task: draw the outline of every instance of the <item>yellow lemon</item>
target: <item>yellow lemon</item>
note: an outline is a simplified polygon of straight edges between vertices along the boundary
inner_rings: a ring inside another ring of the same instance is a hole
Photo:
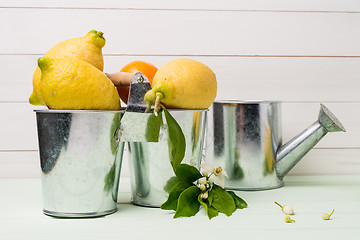
[[[145,99],[148,103],[153,104],[155,97],[168,108],[193,109],[205,109],[210,107],[216,97],[217,91],[217,83],[215,74],[208,66],[198,61],[186,58],[180,58],[171,61],[162,66],[157,72],[154,77],[152,86],[154,87],[146,94]]]
[[[103,59],[102,50],[105,44],[105,39],[102,32],[92,30],[86,35],[82,37],[74,38],[63,41],[57,44],[46,53],[44,57],[57,58],[76,58],[84,61],[94,66],[103,72],[104,63]],[[41,72],[38,66],[33,75],[33,91],[28,101],[33,105],[45,105],[39,86],[39,82],[41,77]]]
[[[38,60],[38,65],[41,70],[40,90],[45,104],[51,109],[87,110],[120,110],[120,99],[116,88],[111,81],[105,74],[90,64],[75,58],[47,58],[43,57]]]

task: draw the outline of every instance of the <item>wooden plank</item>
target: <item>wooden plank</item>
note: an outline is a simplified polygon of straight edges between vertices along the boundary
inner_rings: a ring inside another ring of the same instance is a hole
[[[29,103],[0,103],[0,110],[1,114],[0,123],[0,137],[0,150],[37,150],[38,148],[37,130],[35,113],[32,111],[37,108],[31,106]]]
[[[360,175],[360,163],[359,159],[360,155],[360,149],[312,149],[289,173],[289,175],[349,175]]]
[[[271,58],[217,57],[201,57],[197,56],[191,58],[205,63],[216,73],[218,82],[218,90],[217,99],[257,99],[262,100],[266,99],[288,101],[311,101],[315,102],[326,101],[360,101],[360,81],[358,81],[360,74],[360,58]],[[0,62],[6,62],[6,64],[0,64],[0,71],[2,75],[0,79],[0,101],[27,101],[32,91],[32,76],[37,60],[42,55],[0,55]],[[105,72],[116,72],[129,62],[136,60],[142,60],[150,62],[159,67],[178,56],[104,56]]]
[[[40,177],[40,171],[41,173],[39,155],[38,151],[19,151],[1,152],[0,150],[0,178],[31,178]]]
[[[113,0],[102,0],[104,1],[89,0],[85,1],[81,0],[66,0],[58,1],[34,0],[30,1],[14,0],[7,0],[0,3],[0,7],[37,7],[60,8],[119,8],[124,9],[128,8],[143,9],[164,9],[187,10],[225,10],[236,11],[240,10],[255,11],[350,11],[348,12],[360,11],[360,5],[358,1],[350,0],[345,0],[341,1],[335,0],[313,0],[315,1],[294,0],[290,2],[285,0],[273,0],[269,1],[255,0],[250,1],[242,0],[227,0],[223,1],[209,0],[187,1],[165,0],[150,1],[144,0],[123,0],[119,1]]]
[[[360,125],[359,126],[360,118],[360,103],[345,103],[325,102],[324,105],[338,118],[345,128],[346,132],[341,132],[329,133],[315,146],[316,148],[343,147],[359,147]],[[282,114],[283,136],[283,143],[285,143],[289,140],[294,137],[317,120],[320,107],[319,103],[284,103],[282,105]]]
[[[0,118],[1,133],[0,136],[0,150],[38,150],[36,122],[35,114],[32,109],[39,109],[39,107],[34,107],[27,103],[0,103],[0,112],[7,114]],[[360,148],[360,143],[358,139],[360,135],[360,128],[359,124],[360,120],[360,103],[350,103],[326,103],[326,105],[341,121],[347,130],[347,133],[330,133],[323,138],[316,146],[318,148]],[[319,103],[283,103],[283,141],[286,142],[314,122],[317,118],[319,107]]]
[[[204,12],[182,11],[151,11],[92,9],[35,9],[1,8],[0,13],[0,22],[4,23],[0,30],[2,35],[7,36],[0,46],[0,54],[42,54],[53,45],[61,40],[84,35],[88,30],[95,29],[103,31],[108,42],[103,52],[109,54],[176,55],[240,55],[327,56],[360,56],[360,29],[357,24],[360,20],[360,14],[336,13],[254,12],[222,12],[214,11]]]
[[[289,173],[289,175],[360,175],[360,164],[359,159],[360,153],[360,149],[312,149]],[[0,178],[35,178],[40,177],[40,163],[38,151],[19,151],[1,152],[0,150]],[[121,177],[129,177],[129,171],[127,151],[124,156],[121,173]]]

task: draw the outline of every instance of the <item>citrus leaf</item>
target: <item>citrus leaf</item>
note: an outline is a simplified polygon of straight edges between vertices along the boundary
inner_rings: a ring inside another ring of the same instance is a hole
[[[160,128],[163,123],[162,120],[162,112],[159,112],[157,117],[155,114],[150,114],[149,118],[146,125],[145,135],[146,141],[151,142],[158,142],[159,138]]]
[[[174,218],[183,217],[187,217],[194,216],[199,211],[200,205],[197,198],[201,191],[197,186],[191,186],[188,188],[180,194],[178,201],[177,209]]]
[[[248,205],[244,200],[235,194],[236,193],[232,191],[228,191],[229,194],[233,197],[235,204],[236,207],[240,209],[246,208]]]
[[[187,164],[180,164],[177,168],[175,172],[175,174],[179,180],[184,181],[191,182],[191,183],[197,180],[198,179],[203,177],[197,168],[194,167]]]
[[[210,194],[208,195],[208,199],[207,199],[209,203],[210,207],[212,204],[213,200],[213,196],[214,195]]]
[[[191,186],[192,184],[187,182],[181,181],[182,182],[178,182],[172,189],[169,194],[169,196],[166,202],[165,202],[161,205],[161,209],[166,210],[172,210],[176,211],[179,197],[182,193],[185,190]]]
[[[179,181],[179,179],[175,176],[174,176],[170,178],[165,185],[163,189],[164,189],[165,192],[169,193],[172,189]]]
[[[204,201],[201,197],[200,193],[198,196],[198,200],[199,202],[204,208],[210,220],[211,219],[214,217],[218,216],[219,211],[213,207],[212,207],[208,201]]]
[[[232,196],[225,190],[219,186],[215,184],[214,183],[212,190],[208,192],[210,193],[208,194],[213,196],[212,206],[220,212],[224,213],[225,215],[230,216],[236,209],[235,203]]]
[[[174,118],[171,115],[166,108],[162,106],[162,108],[164,111],[165,117],[167,124],[168,135],[168,139],[169,155],[171,164],[174,170],[175,172],[177,168],[181,163],[183,159],[185,154],[186,144],[185,138],[181,128]]]

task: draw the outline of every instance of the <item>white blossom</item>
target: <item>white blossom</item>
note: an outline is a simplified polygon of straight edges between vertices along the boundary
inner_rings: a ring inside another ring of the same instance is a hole
[[[215,180],[223,189],[225,185],[225,184],[223,176],[226,176],[224,177],[228,178],[227,172],[219,166],[220,167],[215,168],[208,164],[200,164],[200,167],[206,171],[210,174],[208,179],[208,183],[213,184]]]

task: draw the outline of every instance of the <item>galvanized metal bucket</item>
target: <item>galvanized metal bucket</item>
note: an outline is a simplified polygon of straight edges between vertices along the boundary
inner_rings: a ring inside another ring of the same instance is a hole
[[[76,111],[64,110],[36,110],[40,159],[42,174],[41,173],[43,196],[43,212],[48,215],[59,217],[94,217],[106,215],[117,211],[116,204],[124,143],[119,141],[118,134],[120,122],[123,112],[117,111],[90,111],[82,110]]]
[[[160,130],[159,142],[129,142],[129,157],[132,198],[132,202],[137,205],[152,207],[158,207],[165,202],[168,196],[168,192],[164,188],[167,182],[171,177],[175,176],[170,163],[168,143],[167,140],[167,128],[165,118],[163,115],[163,124]],[[172,110],[170,112],[182,129],[186,140],[186,150],[183,162],[189,164],[198,166],[198,164],[201,160],[203,151],[204,134],[205,128],[207,110]]]

